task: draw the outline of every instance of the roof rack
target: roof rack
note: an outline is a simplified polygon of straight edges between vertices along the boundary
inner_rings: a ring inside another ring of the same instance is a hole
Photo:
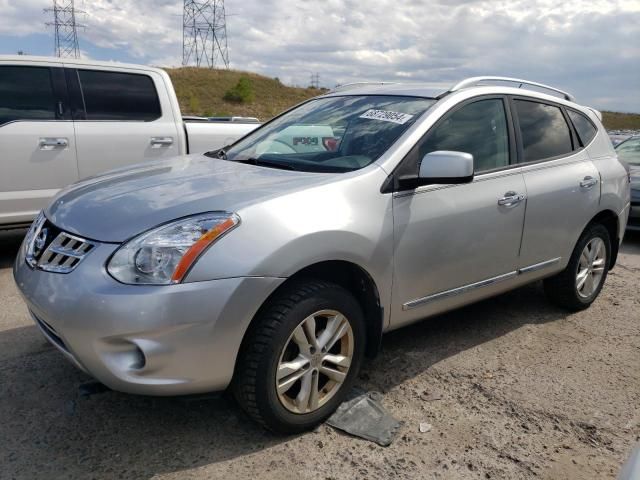
[[[389,85],[397,83],[395,82],[387,82],[380,81],[376,82],[354,82],[336,86],[330,92],[337,92],[359,87],[363,86],[380,85]]]
[[[452,92],[468,87],[477,85],[481,83],[494,82],[506,82],[519,84],[517,88],[522,88],[523,85],[533,86],[539,88],[551,91],[562,96],[566,100],[571,101],[575,101],[575,97],[572,95],[562,90],[543,84],[520,79],[507,77],[481,76],[475,77],[468,78],[454,85],[449,91]]]

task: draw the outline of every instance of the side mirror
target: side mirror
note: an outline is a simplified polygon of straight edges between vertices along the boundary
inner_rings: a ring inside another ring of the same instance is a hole
[[[474,166],[473,155],[468,153],[455,151],[435,151],[425,155],[422,160],[419,171],[420,184],[455,184],[468,183],[472,181],[474,177]]]

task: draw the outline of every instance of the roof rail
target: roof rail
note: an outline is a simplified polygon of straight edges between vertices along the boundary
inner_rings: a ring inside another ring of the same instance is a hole
[[[523,85],[532,86],[551,91],[562,96],[566,100],[571,101],[575,101],[575,97],[567,92],[544,84],[529,81],[521,79],[506,77],[481,76],[475,77],[468,78],[454,85],[450,90],[452,92],[468,87],[488,82],[502,82],[517,83],[519,84],[517,88],[522,88]]]
[[[362,86],[375,85],[389,85],[397,83],[395,82],[386,82],[381,81],[377,82],[354,82],[336,86],[330,92],[330,93],[342,91]]]

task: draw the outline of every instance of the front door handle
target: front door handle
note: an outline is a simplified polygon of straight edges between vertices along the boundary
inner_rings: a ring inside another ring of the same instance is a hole
[[[585,189],[589,189],[596,185],[598,182],[598,180],[590,176],[586,176],[580,183],[580,187]]]
[[[173,143],[173,138],[171,137],[151,137],[150,142],[151,147],[154,148],[168,147],[172,145]]]
[[[510,191],[505,193],[503,197],[498,200],[498,205],[502,206],[506,206],[508,207],[516,205],[523,201],[526,197],[522,194],[519,194],[513,191]]]
[[[69,142],[67,138],[40,137],[39,142],[39,146],[40,150],[52,150],[58,148],[63,149],[68,147]]]

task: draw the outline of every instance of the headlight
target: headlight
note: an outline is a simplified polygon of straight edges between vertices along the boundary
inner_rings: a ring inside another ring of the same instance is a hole
[[[240,219],[236,214],[224,212],[211,212],[182,219],[166,224],[133,238],[118,249],[109,262],[107,270],[118,281],[129,284],[172,284],[181,282],[191,267],[203,252],[219,238],[239,224]]]

